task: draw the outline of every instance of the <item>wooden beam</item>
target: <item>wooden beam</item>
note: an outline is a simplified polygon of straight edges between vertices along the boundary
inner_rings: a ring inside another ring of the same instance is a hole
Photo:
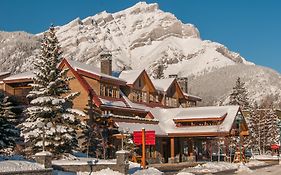
[[[145,139],[145,130],[146,129],[142,128],[142,165],[143,169],[145,169],[146,163],[146,157],[145,142],[146,142]]]
[[[171,148],[170,153],[171,153],[171,157],[172,163],[174,161],[175,157],[175,150],[174,137],[170,137],[170,150]]]

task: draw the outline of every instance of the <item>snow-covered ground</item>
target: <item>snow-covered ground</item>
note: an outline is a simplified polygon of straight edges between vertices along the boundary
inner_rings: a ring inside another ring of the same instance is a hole
[[[278,160],[278,156],[266,155],[256,155],[252,158],[254,159],[259,160]]]
[[[80,172],[76,173],[68,172],[58,171],[54,171],[53,175],[119,175],[123,175],[123,174],[116,171],[110,170],[112,169],[106,168],[108,169],[104,169],[100,171],[91,173],[91,174],[88,173],[90,172]]]
[[[261,166],[266,165],[266,163],[261,161],[253,160],[243,165],[242,163],[242,165],[238,163],[219,162],[209,162],[202,165],[198,165],[194,167],[186,168],[179,172],[178,175],[184,175],[184,173],[214,173],[222,171],[231,170],[237,170],[237,172],[249,172],[251,171],[249,168],[257,166]]]
[[[142,170],[140,167],[140,164],[135,163],[131,162],[130,161],[129,170],[129,174],[134,175],[160,175],[164,174],[160,171],[154,168],[150,168]],[[77,175],[123,175],[122,173],[115,171],[112,170],[108,168],[100,171],[94,172],[90,174],[88,173],[90,172],[78,172]],[[76,174],[71,172],[57,171],[58,170],[54,171],[53,175],[74,175]]]

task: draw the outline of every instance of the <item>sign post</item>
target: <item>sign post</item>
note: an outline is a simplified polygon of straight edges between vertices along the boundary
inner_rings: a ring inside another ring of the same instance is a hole
[[[143,146],[142,147],[142,160],[141,164],[144,169],[146,166],[146,151],[145,146],[148,145],[155,145],[155,131],[145,131],[144,127],[143,129],[142,127],[142,131],[134,131],[133,134],[133,140],[134,144]]]
[[[145,130],[146,129],[142,128],[142,165],[143,169],[145,169],[146,163],[146,155],[145,144],[146,143],[145,139],[146,141],[145,136]]]

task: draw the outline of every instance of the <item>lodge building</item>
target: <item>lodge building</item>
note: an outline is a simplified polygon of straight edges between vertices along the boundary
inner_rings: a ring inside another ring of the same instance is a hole
[[[156,135],[156,144],[147,148],[149,159],[153,162],[174,162],[211,159],[214,152],[215,154],[219,148],[224,153],[227,158],[228,146],[230,137],[244,136],[248,135],[248,129],[245,121],[243,118],[240,128],[240,134],[238,129],[239,127],[235,121],[238,115],[244,117],[239,106],[224,106],[202,107],[195,107],[201,98],[187,93],[187,79],[174,77],[164,79],[151,79],[145,70],[125,70],[120,73],[119,77],[112,76],[112,62],[110,53],[101,53],[101,64],[100,68],[94,66],[71,60],[65,59],[60,63],[59,68],[64,69],[69,69],[67,76],[74,77],[69,83],[72,92],[80,92],[80,94],[73,102],[74,108],[84,111],[90,100],[98,109],[101,114],[110,114],[115,126],[121,131],[126,130],[131,134],[135,131],[139,131],[143,128],[155,131]],[[0,75],[0,88],[5,94],[17,97],[22,103],[27,103],[26,96],[31,89],[30,84],[34,75],[32,72],[19,73],[21,74],[11,75],[4,73]]]

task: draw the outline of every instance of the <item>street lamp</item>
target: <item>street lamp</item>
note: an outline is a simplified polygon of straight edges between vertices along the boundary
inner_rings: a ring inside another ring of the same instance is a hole
[[[236,123],[238,124],[239,128],[239,145],[240,159],[240,163],[242,159],[242,152],[241,137],[240,133],[241,131],[241,123],[243,120],[243,116],[240,111],[239,111],[236,117]]]

